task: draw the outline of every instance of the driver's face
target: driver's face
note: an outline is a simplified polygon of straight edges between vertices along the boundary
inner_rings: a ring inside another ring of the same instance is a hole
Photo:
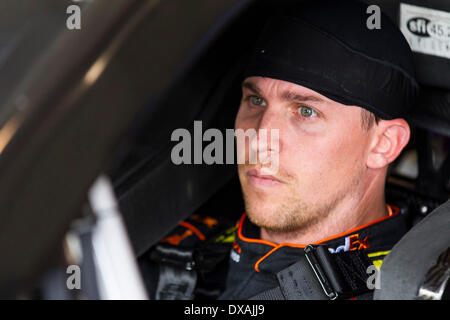
[[[278,168],[277,172],[265,170],[267,165],[259,163],[237,165],[248,216],[253,222],[261,227],[278,231],[293,231],[298,230],[321,219],[345,198],[354,195],[359,189],[362,176],[366,170],[366,161],[370,135],[361,125],[361,108],[353,106],[346,106],[331,100],[312,90],[289,82],[261,77],[249,77],[243,83],[243,95],[235,123],[236,129],[254,129],[258,132],[262,129],[267,129],[269,138],[271,129],[279,129],[279,140],[277,148],[271,148],[270,144],[260,144],[265,150],[256,150],[267,155],[276,152],[278,157]],[[238,152],[248,155],[250,146],[247,142],[244,146],[238,146]]]

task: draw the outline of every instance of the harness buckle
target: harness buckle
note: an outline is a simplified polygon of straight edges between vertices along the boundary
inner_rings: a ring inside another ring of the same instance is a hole
[[[327,256],[325,255],[329,253],[324,254],[323,250],[327,250],[325,246],[319,246],[307,245],[304,250],[306,258],[315,275],[321,286],[323,290],[326,295],[331,300],[336,300],[339,296],[338,292],[334,289],[331,283],[318,258],[318,252],[320,249],[321,257]]]

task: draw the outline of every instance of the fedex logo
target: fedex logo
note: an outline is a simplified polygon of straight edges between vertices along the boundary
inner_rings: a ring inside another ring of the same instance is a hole
[[[363,239],[359,239],[359,234],[352,234],[352,235],[345,237],[345,241],[344,245],[339,246],[335,249],[331,248],[328,248],[329,252],[331,253],[335,253],[343,251],[345,252],[347,251],[360,250],[370,248],[370,246],[368,243],[368,236],[367,236]]]

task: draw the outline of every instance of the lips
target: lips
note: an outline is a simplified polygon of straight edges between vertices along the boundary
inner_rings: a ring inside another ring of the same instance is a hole
[[[249,181],[253,186],[263,188],[272,187],[277,186],[283,184],[283,182],[272,175],[268,174],[264,169],[252,169],[247,171],[247,176]]]

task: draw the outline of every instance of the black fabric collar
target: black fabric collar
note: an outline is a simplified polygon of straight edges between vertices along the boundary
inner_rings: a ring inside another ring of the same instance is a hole
[[[268,272],[272,273],[277,272],[296,262],[297,257],[303,254],[303,246],[288,244],[279,245],[258,239],[260,232],[259,228],[250,222],[245,213],[244,213],[239,224],[236,235],[235,254],[239,254],[239,264],[248,266],[249,270],[260,272]],[[372,222],[366,225],[351,230],[335,237],[327,238],[329,239],[318,243],[328,245],[330,251],[366,250],[368,254],[385,250],[389,250],[407,231],[406,225],[403,216],[399,212],[398,208],[392,207],[393,211],[392,215]]]

